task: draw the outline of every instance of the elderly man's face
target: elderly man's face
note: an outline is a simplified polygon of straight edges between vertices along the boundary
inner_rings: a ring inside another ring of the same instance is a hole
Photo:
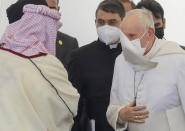
[[[107,25],[114,26],[120,28],[121,20],[121,16],[120,18],[119,14],[115,13],[106,12],[100,9],[97,14],[97,17],[95,21],[96,25],[97,28],[102,26]]]
[[[152,46],[153,43],[151,41],[153,37],[154,39],[154,29],[150,28],[146,29],[142,26],[142,24],[139,20],[139,16],[138,14],[134,14],[134,15],[129,16],[124,19],[121,25],[121,29],[126,36],[127,36],[130,41],[134,40],[139,38],[141,43],[141,47],[143,48],[147,47],[147,48]]]
[[[47,3],[49,8],[59,10],[58,1],[59,0],[46,0],[46,4]]]

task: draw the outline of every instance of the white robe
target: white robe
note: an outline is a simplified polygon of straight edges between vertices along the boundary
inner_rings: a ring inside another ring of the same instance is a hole
[[[107,118],[109,122],[115,130],[124,131],[122,130],[128,127],[128,131],[185,131],[185,113],[184,115],[185,107],[185,52],[175,43],[167,41],[156,39],[154,45],[158,44],[162,44],[154,54],[156,56],[152,56],[151,60],[158,63],[157,67],[147,71],[140,71],[135,74],[133,69],[131,65],[126,61],[123,54],[120,54],[117,58],[115,64],[113,80],[110,99],[110,104],[107,111]],[[137,92],[136,105],[145,106],[150,112],[149,117],[144,124],[128,123],[126,122],[118,123],[118,116],[119,112],[122,108],[130,103],[134,100],[134,74],[136,75],[135,79]],[[151,49],[152,52],[155,49]],[[137,89],[137,87],[140,82],[140,84]]]
[[[4,50],[0,50],[0,131],[70,131],[71,127],[73,123],[73,119],[72,115],[64,104],[61,100],[57,95],[55,91],[46,80],[42,77],[40,73],[34,65],[27,59],[16,55]],[[76,115],[79,96],[75,88],[74,89],[68,79],[67,73],[60,61],[55,57],[51,55],[45,55],[47,56],[42,56],[32,59],[42,71],[46,78],[50,80],[52,84],[56,87],[60,95],[65,101],[74,114]]]

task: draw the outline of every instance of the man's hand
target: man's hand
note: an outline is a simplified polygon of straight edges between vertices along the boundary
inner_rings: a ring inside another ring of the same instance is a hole
[[[136,104],[136,100],[134,100],[134,101],[125,107],[120,110],[119,115],[120,119],[124,121],[132,122],[137,123],[144,123],[146,118],[150,117],[149,116],[149,111],[146,110],[146,106],[135,106]]]

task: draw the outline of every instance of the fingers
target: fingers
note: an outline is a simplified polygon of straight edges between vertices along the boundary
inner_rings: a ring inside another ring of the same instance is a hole
[[[135,106],[137,107],[133,107],[133,111],[138,111],[147,109],[146,108],[146,106]]]
[[[135,106],[136,101],[135,100],[128,105],[121,109],[119,113],[119,117],[123,120],[131,122],[142,123],[144,123],[146,118],[150,117],[149,116],[149,111],[146,110],[146,106]]]
[[[133,121],[134,122],[139,123],[143,123],[144,120],[149,117],[149,111],[145,110],[147,108],[142,107],[144,108],[141,107],[141,108],[134,109],[136,110],[141,109],[141,111],[136,111],[132,112],[133,116],[134,116]],[[137,121],[138,120],[140,121]]]
[[[143,120],[149,117],[149,115],[145,115],[141,116],[135,116],[135,120]]]
[[[145,123],[145,120],[134,120],[130,122],[137,123]]]
[[[129,122],[140,123],[145,123],[145,119],[149,117],[149,115],[144,115],[142,116],[135,116],[129,119]]]
[[[139,123],[144,123],[146,118],[150,117],[149,116],[149,111],[145,109],[147,108],[144,106],[138,106],[134,107],[129,107],[132,108],[132,111],[130,115],[129,120],[130,122]]]
[[[149,115],[149,111],[145,110],[143,111],[134,111],[133,114],[134,116],[138,116]]]

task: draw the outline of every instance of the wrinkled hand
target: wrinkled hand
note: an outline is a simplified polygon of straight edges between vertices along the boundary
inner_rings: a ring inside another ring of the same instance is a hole
[[[125,107],[120,110],[119,115],[120,119],[124,121],[132,122],[137,123],[144,123],[146,118],[150,117],[149,116],[149,111],[146,110],[146,106],[135,106],[136,104],[136,100],[134,100],[134,101]]]

